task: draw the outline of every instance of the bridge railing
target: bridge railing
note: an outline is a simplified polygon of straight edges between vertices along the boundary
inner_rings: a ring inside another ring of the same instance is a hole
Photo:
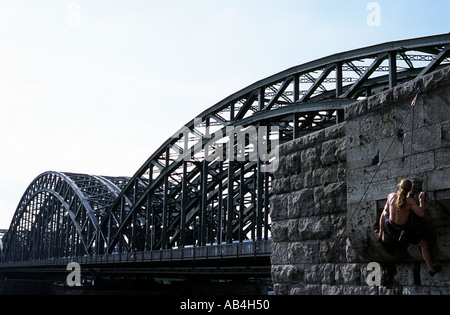
[[[58,268],[65,267],[70,263],[75,262],[80,264],[80,266],[112,266],[141,263],[146,264],[170,262],[181,262],[232,259],[260,257],[270,257],[272,240],[259,241],[205,246],[178,248],[163,250],[158,250],[143,252],[115,253],[104,255],[97,255],[73,257],[42,259],[26,261],[0,263],[0,269],[21,268]]]

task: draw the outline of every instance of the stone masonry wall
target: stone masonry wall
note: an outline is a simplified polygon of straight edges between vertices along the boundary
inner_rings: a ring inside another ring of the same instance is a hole
[[[355,103],[346,108],[346,122],[279,146],[279,167],[275,175],[271,205],[272,231],[272,277],[276,294],[283,295],[324,294],[450,294],[450,68],[446,68],[421,78]],[[404,246],[403,250],[380,244],[373,233],[380,212],[384,206],[388,194],[397,190],[396,185],[404,178],[415,180],[427,194],[427,216],[418,223],[426,228],[434,260],[443,265],[443,272],[431,278],[417,246]],[[375,262],[381,265],[381,287],[369,286],[365,280],[372,269],[367,270],[369,262]],[[418,86],[422,91],[412,114],[410,105]]]

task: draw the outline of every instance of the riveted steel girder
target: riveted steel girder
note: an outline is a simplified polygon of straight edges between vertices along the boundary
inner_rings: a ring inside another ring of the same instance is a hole
[[[433,36],[386,43],[336,54],[296,66],[259,81],[233,94],[199,114],[163,143],[138,170],[132,178],[114,179],[83,175],[45,174],[34,181],[25,194],[16,212],[10,229],[4,238],[5,253],[17,260],[40,256],[124,253],[242,242],[267,240],[271,238],[268,205],[272,189],[273,171],[276,167],[276,146],[306,134],[326,128],[343,120],[343,109],[350,103],[424,75],[434,70],[450,65],[450,34]],[[65,245],[60,253],[52,252],[55,241]],[[63,227],[55,230],[55,222],[60,222]],[[55,186],[50,185],[51,181],[61,183]]]
[[[271,174],[261,173],[259,160],[253,161],[250,157],[251,145],[247,146],[246,160],[241,165],[229,158],[239,150],[238,146],[229,135],[226,142],[228,155],[221,159],[219,155],[213,161],[206,161],[205,156],[210,148],[213,134],[225,138],[230,128],[254,126],[259,131],[261,125],[277,131],[277,135],[268,136],[269,152],[272,143],[282,143],[304,134],[325,128],[341,120],[343,107],[356,100],[423,75],[434,69],[448,65],[450,34],[429,37],[388,43],[337,54],[294,67],[257,82],[241,90],[208,109],[184,126],[161,146],[141,167],[114,203],[100,228],[106,252],[133,250],[167,248],[175,246],[203,245],[209,241],[213,243],[241,241],[245,239],[260,239],[270,236],[270,224],[267,205],[271,189]],[[137,213],[151,223],[151,244],[144,245],[129,234],[132,229],[140,229],[143,235],[149,232],[134,222],[133,218]],[[144,190],[136,191],[134,181],[141,181],[148,184]],[[123,199],[128,196],[135,199],[130,203]],[[216,151],[225,148],[216,144]]]
[[[11,225],[3,239],[4,247],[4,261],[21,261],[26,260],[86,255],[92,252],[92,240],[96,239],[102,217],[121,191],[127,185],[129,178],[111,178],[79,174],[52,172],[46,172],[37,177],[29,186],[23,196],[14,215]]]

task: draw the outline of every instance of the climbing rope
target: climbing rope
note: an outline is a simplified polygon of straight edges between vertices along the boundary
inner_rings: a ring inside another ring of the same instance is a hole
[[[412,173],[412,164],[413,146],[414,132],[415,124],[414,126],[415,118],[415,106],[417,102],[419,95],[421,91],[420,86],[417,90],[416,95],[411,104],[412,111],[411,128],[411,139],[410,158],[409,175],[413,174]]]
[[[383,164],[387,156],[391,150],[394,143],[396,139],[395,134],[391,143],[383,157],[379,162],[376,170],[371,180],[365,190],[357,206],[353,212],[348,219],[345,227],[342,231],[337,237],[338,241],[333,244],[331,248],[329,256],[326,262],[321,269],[318,277],[319,281],[327,265],[330,261],[333,256],[337,246],[341,244],[344,239],[345,234],[349,227],[352,221],[354,216],[360,207],[364,200],[368,192]],[[401,130],[408,118],[411,113],[413,113],[412,118],[411,146],[410,167],[410,173],[411,175],[412,165],[413,142],[414,120],[414,109],[421,91],[420,86],[416,92],[415,97],[412,102],[410,108],[400,126],[398,129]]]

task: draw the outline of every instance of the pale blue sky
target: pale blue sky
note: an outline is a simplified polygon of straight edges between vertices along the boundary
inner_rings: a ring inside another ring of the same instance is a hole
[[[184,124],[209,107],[245,86],[290,67],[339,52],[384,42],[450,32],[448,16],[450,1],[385,0],[377,1],[381,10],[381,26],[370,27],[367,23],[367,5],[372,1],[360,0],[345,1],[261,0],[168,0],[164,1],[62,0],[0,0],[0,229],[8,227],[20,198],[30,182],[41,173],[49,170],[86,173],[100,175],[120,175],[131,176],[160,145]]]

